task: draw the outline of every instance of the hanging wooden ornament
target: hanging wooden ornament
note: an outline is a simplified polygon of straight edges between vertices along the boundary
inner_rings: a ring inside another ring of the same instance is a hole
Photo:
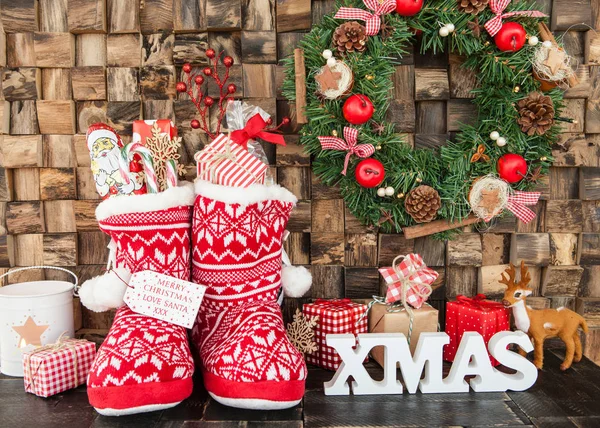
[[[307,317],[297,308],[295,314],[293,317],[293,322],[287,325],[286,333],[290,341],[299,352],[305,354],[311,354],[318,349],[316,342],[314,340],[314,329],[318,322],[318,317]]]
[[[350,93],[350,91],[353,85],[353,73],[349,66],[344,63],[343,61],[337,60],[334,66],[324,65],[315,76],[319,93],[326,99],[333,100]]]

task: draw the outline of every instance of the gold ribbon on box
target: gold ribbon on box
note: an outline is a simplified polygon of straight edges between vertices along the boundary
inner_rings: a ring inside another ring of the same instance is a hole
[[[35,393],[35,378],[41,364],[36,367],[35,371],[32,371],[32,357],[37,354],[45,352],[55,353],[67,349],[71,351],[73,356],[74,380],[74,384],[71,388],[76,388],[79,384],[78,361],[75,343],[87,342],[87,340],[81,339],[70,339],[64,331],[59,337],[56,342],[39,347],[38,347],[26,354],[29,358],[26,368],[26,375],[25,380],[30,379],[30,384],[25,386],[26,391],[30,387]]]

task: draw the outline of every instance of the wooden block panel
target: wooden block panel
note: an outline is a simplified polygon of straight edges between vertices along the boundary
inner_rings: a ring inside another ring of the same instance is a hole
[[[600,234],[590,233],[583,233],[581,236],[580,264],[585,265],[596,265],[600,264]]]
[[[36,32],[34,36],[34,46],[36,66],[42,68],[68,68],[75,65],[75,37],[69,33],[58,33]]]
[[[40,132],[43,134],[66,134],[70,135],[75,133],[75,104],[71,101],[59,101],[39,100],[37,103],[37,110]]]
[[[304,150],[303,146],[298,143],[299,137],[290,135],[285,137],[286,142],[286,146],[276,145],[276,162],[277,166],[310,166],[310,157]]]
[[[106,43],[107,57],[107,65],[113,67],[141,67],[141,57],[142,37],[138,34],[124,34],[122,35],[108,35]]]
[[[242,3],[242,29],[249,31],[267,31],[275,29],[275,1],[273,0],[266,1],[248,0],[244,0]]]
[[[140,0],[107,0],[107,9],[108,31],[111,33],[138,33],[140,29]]]
[[[4,134],[8,134],[10,130],[10,102],[6,101],[0,101],[0,135]]]
[[[14,249],[15,251],[14,237],[10,235],[0,235],[0,267],[7,267],[14,266],[15,262]]]
[[[587,322],[589,327],[600,327],[600,298],[586,297],[588,298],[576,298],[576,311],[580,314],[585,318]]]
[[[511,238],[511,262],[516,265],[521,263],[522,259],[527,265],[534,266],[546,266],[550,264],[550,242],[549,235],[544,233],[530,234],[523,234],[519,233],[513,235]]]
[[[95,231],[91,232],[78,232],[78,249],[79,263],[83,265],[88,265],[101,264],[106,262],[107,246],[110,240],[110,237],[101,231]]]
[[[379,266],[391,266],[394,259],[399,255],[403,255],[415,252],[415,240],[406,240],[402,234],[379,234],[379,247],[378,251],[379,257]]]
[[[105,66],[107,62],[107,37],[103,34],[86,33],[82,34],[78,34],[76,40],[76,66]]]
[[[346,233],[345,238],[345,266],[362,267],[370,267],[377,266],[378,260],[377,248],[378,248],[377,234],[364,234]],[[348,288],[348,276],[346,278],[346,284]]]
[[[600,328],[591,328],[583,341],[583,351],[584,355],[596,364],[600,364]]]
[[[16,266],[25,266],[42,265],[44,262],[44,243],[43,245],[44,235],[40,234],[25,234],[23,235],[17,235],[13,236],[14,244],[14,262]]]
[[[580,175],[579,179],[580,193],[579,197],[583,200],[600,200],[600,168],[583,167],[585,168],[580,168]]]
[[[487,298],[496,300],[502,298],[507,288],[505,284],[498,283],[501,279],[502,273],[510,266],[507,264],[503,264],[499,265],[489,265],[480,267],[478,273],[477,293],[485,294]]]
[[[482,265],[484,266],[503,265],[509,262],[510,256],[510,234],[502,234],[486,233],[482,235]]]
[[[275,69],[273,65],[267,64],[245,64],[243,68],[243,73],[244,95],[247,98],[272,98],[276,97],[275,80]]]
[[[560,167],[562,168],[550,167],[550,199],[577,199],[579,195],[579,186],[578,182],[579,176],[579,168],[574,168]]]
[[[557,144],[553,146],[552,155],[554,158],[553,166],[600,166],[600,135],[590,134],[586,136],[585,134],[559,134]]]
[[[344,295],[346,298],[357,299],[361,299],[370,298],[374,295],[380,295],[379,271],[375,268],[345,267],[345,284]]]
[[[580,200],[550,200],[546,202],[546,215],[545,219],[546,231],[551,232],[572,232],[574,233],[582,231],[582,224],[583,220],[582,205]]]
[[[43,237],[43,261],[44,265],[57,266],[73,266],[77,265],[77,234],[45,234]]]
[[[43,166],[43,160],[42,137],[39,135],[27,135],[19,136],[5,135],[0,141],[0,163],[3,167],[10,168],[39,167]]]
[[[447,107],[447,130],[450,132],[460,131],[464,125],[474,125],[477,118],[477,106],[469,100],[449,100]]]
[[[290,262],[294,265],[306,265],[310,264],[310,233],[292,232],[290,234],[284,243],[284,248],[290,259]]]
[[[72,89],[72,77],[71,69],[67,68],[46,68],[42,70],[42,94],[44,100],[71,100],[73,96]]]
[[[311,267],[311,272],[313,280],[312,286],[310,292],[310,297],[315,298],[340,298],[344,296],[344,266],[338,266],[313,264]]]
[[[457,236],[457,239],[448,241],[447,248],[447,264],[450,266],[482,266],[482,245],[481,236],[477,233],[465,233]]]
[[[150,34],[143,36],[142,43],[142,66],[152,66],[173,65],[173,51],[175,39],[175,35],[167,32],[161,32],[163,33]]]
[[[390,100],[390,106],[387,112],[386,120],[394,125],[396,132],[406,132],[410,133],[415,132],[415,118],[416,112],[415,107],[415,103],[412,101]]]
[[[446,69],[430,68],[417,68],[415,71],[415,98],[417,101],[430,100],[444,100],[448,99],[450,94],[449,87],[448,73]]]
[[[570,30],[586,30],[594,25],[592,19],[592,12],[590,0],[574,0],[570,1],[566,0],[553,0],[552,3],[551,26],[551,31]]]
[[[583,268],[579,266],[549,266],[544,268],[543,268],[542,291],[542,296],[570,295],[575,297],[578,293],[579,286],[583,273]]]
[[[241,0],[206,0],[206,20],[207,28],[211,30],[220,30],[241,29]]]
[[[106,32],[106,18],[105,14],[106,8],[106,4],[105,0],[68,0],[68,21],[69,31],[74,34],[85,33],[102,33]]]
[[[143,67],[140,71],[140,88],[141,94],[144,99],[175,99],[177,94],[175,88],[176,81],[175,74],[175,66],[154,66],[152,67]]]
[[[550,233],[550,251],[551,263],[554,265],[560,265],[565,266],[577,264],[578,240],[578,235],[573,233]]]
[[[334,199],[330,200],[312,200],[312,232],[325,233],[344,233],[344,202],[340,199]]]
[[[457,55],[449,54],[449,76],[450,96],[453,98],[474,98],[474,94],[471,91],[477,87],[477,77],[475,71],[463,67],[464,58]]]
[[[5,53],[6,57],[6,65],[10,67],[36,67],[36,58],[34,48],[34,33],[10,33],[6,35],[6,49]]]
[[[2,77],[2,87],[4,99],[8,101],[29,100],[42,99],[42,77],[39,69],[35,68],[20,68],[10,69],[8,68],[3,70]]]
[[[310,199],[310,171],[308,167],[282,167],[277,169],[277,182],[289,190],[300,200],[305,200]],[[341,215],[343,215],[342,211]]]
[[[98,230],[98,224],[95,215],[95,211],[100,201],[86,200],[76,200],[72,201],[75,218],[76,231],[93,231]]]
[[[429,237],[418,238],[414,240],[414,252],[422,256],[424,263],[428,266],[444,266],[446,257],[446,243],[443,241]]]
[[[13,170],[0,167],[0,201],[9,201],[13,199],[13,176],[12,172]]]
[[[408,65],[400,65],[395,67],[395,72],[392,77],[393,87],[393,98],[400,100],[414,100],[415,96],[415,73],[414,66]]]
[[[579,293],[579,297],[600,297],[600,265],[584,265],[582,267],[584,271],[581,279]]]
[[[138,83],[139,73],[138,68],[110,67],[107,70],[108,100],[111,101],[140,101],[140,88]]]
[[[277,63],[276,34],[274,31],[255,31],[251,32],[247,31],[242,31],[242,59],[244,63]]]
[[[76,67],[71,70],[73,97],[76,100],[103,100],[107,99],[107,87],[105,67]],[[137,88],[137,80],[132,87]]]
[[[73,136],[69,135],[43,135],[43,155],[44,159],[43,166],[47,167],[62,168],[75,167],[76,165],[73,143]]]
[[[167,31],[169,32],[173,30],[173,0],[145,0],[144,7],[140,12],[140,26],[141,32],[145,34],[154,33],[161,31]]]
[[[45,232],[44,212],[41,201],[32,201],[30,202],[10,202],[7,204],[5,221],[8,233],[13,235],[22,234],[39,234]]]
[[[205,54],[205,52],[208,47],[208,33],[199,33],[195,34],[176,34],[173,49],[173,62],[176,64],[180,64],[189,63],[195,65],[206,65],[209,61]]]
[[[25,101],[15,101],[11,102],[10,127],[10,133],[13,135],[29,135],[38,134],[40,131],[38,121],[36,105],[36,101],[30,100]]]
[[[2,2],[1,16],[2,24],[4,31],[8,33],[19,32],[31,32],[38,31],[39,27],[38,16],[38,2],[35,0],[12,0]]]
[[[446,269],[446,299],[455,299],[457,295],[473,296],[477,293],[478,281],[478,267],[448,266]]]
[[[311,232],[312,201],[299,201],[296,206],[292,212],[289,220],[287,225],[287,229],[291,232]]]
[[[109,102],[107,105],[106,115],[107,123],[111,126],[122,136],[131,136],[132,130],[133,122],[141,118],[141,102]]]
[[[40,195],[42,200],[50,200],[73,199],[77,199],[75,168],[40,168]]]
[[[312,24],[311,9],[311,0],[277,0],[277,15],[276,19],[277,25],[277,32],[285,32],[299,30],[306,30],[310,29]]]
[[[21,201],[40,200],[40,177],[38,168],[18,168],[13,170],[12,171],[12,176],[14,196],[14,201]]]
[[[90,101],[86,102],[77,102],[77,122],[78,126],[77,133],[85,135],[89,126],[95,123],[108,121],[107,115],[108,103],[104,101]],[[78,150],[78,159],[80,159],[79,152]]]
[[[583,215],[583,232],[600,232],[600,201],[582,201]]]
[[[416,115],[415,132],[418,134],[444,134],[447,132],[446,115],[446,102],[442,101],[423,101],[416,103]]]
[[[344,233],[322,232],[313,232],[311,235],[311,262],[314,266],[315,264],[336,265],[344,265],[345,250],[344,245]]]
[[[45,223],[47,232],[52,233],[60,233],[77,232],[74,207],[74,201],[70,200],[49,200],[44,202]]]

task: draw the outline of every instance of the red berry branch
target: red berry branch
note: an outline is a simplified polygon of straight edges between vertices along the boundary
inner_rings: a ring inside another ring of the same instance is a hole
[[[206,55],[212,62],[212,67],[206,67],[201,71],[205,75],[199,74],[192,74],[192,66],[188,63],[184,64],[182,69],[187,76],[187,83],[183,82],[178,82],[176,87],[178,92],[187,93],[199,112],[201,121],[195,119],[190,122],[191,127],[195,129],[201,128],[213,140],[220,132],[221,123],[225,115],[228,101],[234,99],[230,96],[236,92],[237,88],[235,84],[226,85],[229,75],[230,68],[234,63],[233,57],[228,56],[224,56],[222,62],[226,69],[225,74],[222,80],[219,76],[218,71],[218,64],[223,52],[219,52],[218,56],[212,48],[206,49]],[[216,131],[215,135],[210,132],[210,123],[207,123],[207,114],[211,106],[215,105],[215,99],[207,95],[205,97],[202,86],[205,81],[205,76],[209,78],[213,78],[219,89],[219,99],[218,103],[219,113]]]

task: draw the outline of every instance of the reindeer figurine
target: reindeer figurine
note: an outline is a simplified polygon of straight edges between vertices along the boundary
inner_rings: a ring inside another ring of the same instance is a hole
[[[575,312],[565,308],[535,310],[525,304],[526,297],[532,294],[532,290],[527,286],[531,279],[528,269],[522,260],[521,265],[521,277],[519,282],[515,282],[516,270],[512,262],[506,271],[508,279],[502,273],[502,278],[499,282],[508,285],[502,301],[503,306],[512,308],[516,328],[528,334],[534,346],[534,365],[541,370],[543,366],[543,346],[545,338],[558,337],[566,344],[565,358],[560,367],[563,371],[571,367],[572,362],[579,362],[582,357],[582,347],[577,327],[582,327],[583,332],[587,334],[588,328],[584,318]],[[521,348],[520,353],[525,357],[525,353]]]

